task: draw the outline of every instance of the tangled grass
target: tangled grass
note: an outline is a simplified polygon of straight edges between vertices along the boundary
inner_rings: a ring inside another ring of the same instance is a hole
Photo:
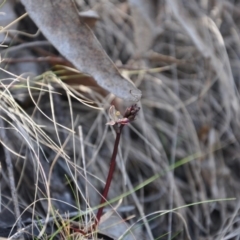
[[[240,7],[237,1],[170,1],[166,2],[162,1],[149,1],[149,10],[154,5],[154,11],[142,13],[142,18],[138,21],[136,12],[143,11],[125,1],[93,2],[77,1],[82,9],[92,8],[100,15],[100,20],[96,22],[94,32],[110,57],[115,61],[123,75],[131,78],[141,90],[143,95],[139,104],[141,108],[138,118],[130,127],[124,129],[117,160],[117,170],[110,189],[106,211],[100,233],[117,239],[130,229],[131,233],[124,239],[238,239],[240,235],[239,228],[239,119],[239,17]],[[47,72],[51,67],[48,60],[37,51],[27,59],[27,40],[23,43],[14,40],[18,48],[11,52],[11,45],[2,52],[1,73],[0,129],[1,149],[1,196],[0,229],[12,229],[13,233],[18,229],[29,233],[27,237],[42,235],[47,239],[58,237],[64,239],[70,236],[74,239],[81,239],[79,234],[71,235],[71,226],[89,227],[97,209],[108,170],[114,141],[114,130],[105,126],[108,119],[106,111],[113,102],[120,111],[124,108],[125,103],[96,86],[90,87],[72,80],[76,78],[81,82],[82,75],[77,72],[74,78],[65,67]],[[28,66],[28,71],[36,68],[35,77],[23,72],[19,64]],[[124,225],[122,233],[115,236],[114,225],[120,226],[121,221]],[[25,56],[22,60],[16,61],[15,56]],[[140,28],[148,23],[150,27]]]

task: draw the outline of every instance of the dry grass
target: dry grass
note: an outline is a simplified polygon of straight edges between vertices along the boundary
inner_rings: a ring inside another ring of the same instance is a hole
[[[92,8],[98,12],[100,19],[96,24],[94,32],[109,55],[118,65],[123,74],[130,77],[141,90],[143,94],[140,104],[141,110],[137,120],[123,131],[118,158],[118,164],[108,199],[116,199],[106,209],[108,215],[113,214],[116,219],[106,222],[109,227],[109,233],[102,224],[102,233],[110,236],[117,231],[109,226],[123,219],[123,233],[131,226],[132,239],[240,239],[239,224],[239,168],[240,164],[239,151],[239,98],[240,34],[239,3],[230,1],[177,1],[169,0],[167,5],[164,1],[149,1],[149,5],[154,4],[155,11],[148,15],[147,9],[137,26],[133,6],[130,11],[128,2],[112,0],[110,4],[105,1],[88,5],[83,1],[78,1],[82,9]],[[44,54],[45,61],[24,61],[41,56],[39,49],[44,48],[46,42],[41,46],[41,35],[37,46],[31,45],[34,55],[27,48],[28,40],[24,39],[24,44],[17,38],[21,36],[9,31],[11,42],[14,46],[10,46],[1,53],[1,58],[9,60],[1,63],[0,120],[1,130],[1,195],[0,229],[11,229],[14,223],[20,228],[21,222],[28,226],[31,221],[41,220],[39,225],[26,230],[32,235],[45,234],[45,239],[66,224],[59,236],[63,239],[70,235],[69,225],[70,217],[66,212],[72,212],[71,218],[78,212],[81,217],[73,222],[80,222],[83,227],[89,226],[100,200],[100,193],[104,186],[114,142],[114,131],[104,125],[109,120],[106,111],[113,101],[122,111],[127,104],[98,88],[81,85],[74,81],[69,85],[65,84],[71,76],[68,71],[56,72],[61,77],[65,76],[66,80],[61,81],[55,74],[46,71],[56,64],[49,64]],[[141,27],[147,22],[150,26],[152,35],[147,38],[140,38],[139,33],[148,34]],[[45,48],[51,57],[58,57],[54,51]],[[37,77],[24,73],[25,68],[34,73]],[[25,44],[11,53],[11,48]],[[31,28],[30,23],[24,22],[26,29]],[[14,62],[16,56],[23,62]],[[222,201],[228,198],[236,198],[236,200]],[[78,235],[75,239],[84,239]]]

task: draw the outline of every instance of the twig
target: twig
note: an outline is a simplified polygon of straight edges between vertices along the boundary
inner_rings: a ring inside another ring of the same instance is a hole
[[[4,58],[3,57],[2,62],[7,63],[19,63],[38,62],[48,62],[58,64],[56,63],[65,64],[70,64],[65,59],[61,57],[48,56],[46,57],[40,57],[36,58],[32,57],[18,58]]]
[[[47,41],[35,41],[33,42],[22,43],[22,44],[16,46],[10,47],[1,51],[1,53],[2,55],[6,53],[15,52],[26,48],[30,48],[42,46],[52,46],[50,45],[52,44]]]

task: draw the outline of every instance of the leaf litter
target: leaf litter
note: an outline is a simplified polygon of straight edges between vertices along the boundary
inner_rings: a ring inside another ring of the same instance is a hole
[[[56,0],[50,1],[39,0],[34,1],[30,0],[22,0],[22,2],[25,6],[28,13],[43,33],[59,52],[71,62],[72,62],[77,69],[94,77],[94,78],[100,86],[106,89],[119,97],[129,101],[138,101],[141,96],[141,92],[128,80],[122,77],[120,73],[114,64],[106,54],[96,38],[89,28],[80,19],[76,9],[72,1],[60,1]]]
[[[156,238],[169,239],[238,239],[239,235],[239,130],[239,98],[238,94],[239,62],[239,3],[200,1],[196,2],[188,1],[148,1],[145,13],[137,1],[80,1],[76,1],[81,12],[91,9],[97,13],[99,17],[92,29],[105,51],[123,73],[130,77],[143,94],[140,104],[141,108],[138,119],[123,132],[118,157],[116,175],[113,180],[108,199],[117,201],[105,207],[107,215],[112,211],[120,218],[112,221],[114,226],[121,218],[124,223],[126,232],[131,231],[132,239],[152,239]],[[80,94],[76,84],[68,87],[65,80],[49,81],[47,86],[39,77],[37,84],[33,77],[29,78],[28,86],[25,78],[10,76],[6,71],[20,75],[25,71],[16,73],[17,62],[2,63],[1,80],[5,87],[1,91],[1,113],[5,122],[4,131],[8,145],[5,151],[10,150],[18,196],[18,205],[24,225],[32,224],[29,232],[37,237],[44,224],[46,233],[51,235],[52,223],[43,221],[39,227],[36,221],[31,221],[33,217],[44,220],[50,207],[51,219],[59,219],[66,223],[68,219],[66,212],[74,212],[78,203],[82,211],[98,205],[107,172],[113,144],[112,140],[114,132],[107,131],[105,124],[110,120],[106,111],[93,110],[82,104],[72,94]],[[0,215],[0,226],[10,231],[16,219],[13,214],[9,214],[8,205],[13,206],[5,162],[1,161],[2,177],[1,187],[2,211]],[[108,110],[113,102],[118,112],[122,112],[124,103],[110,94],[102,93],[88,86],[87,93],[96,106]],[[44,60],[47,51],[48,56],[55,57],[57,53],[38,42],[37,46],[30,47],[34,53],[25,52],[22,57],[29,56],[33,59],[39,56],[43,57],[45,64],[34,63],[45,72],[55,63]],[[148,21],[154,32],[149,31],[150,36],[139,38],[145,31],[141,26],[141,21]],[[79,218],[79,222],[88,224],[95,211],[90,211]],[[107,221],[110,231],[101,230],[101,235],[119,238],[123,232],[111,234],[111,224]],[[23,100],[14,101],[19,93],[16,78],[27,91],[22,90]],[[80,144],[84,144],[86,165],[81,164],[82,153],[78,149]],[[208,202],[208,200],[233,198],[238,200]],[[78,125],[82,127],[82,140],[77,134]],[[50,186],[46,185],[46,176],[50,172]],[[143,14],[138,26],[139,14],[135,16],[134,11]],[[28,97],[30,90],[35,103]],[[19,42],[15,37],[16,45],[28,44]],[[16,50],[21,59],[21,48]],[[111,117],[116,121],[119,115]],[[67,228],[61,233],[68,234]],[[8,58],[15,58],[9,53]],[[68,57],[59,51],[64,56],[71,62]],[[70,77],[66,71],[66,78]],[[165,214],[159,214],[165,210]],[[79,68],[72,62],[81,71],[87,73]]]

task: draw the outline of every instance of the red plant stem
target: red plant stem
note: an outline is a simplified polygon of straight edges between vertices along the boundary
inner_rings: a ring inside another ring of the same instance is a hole
[[[112,181],[115,168],[116,164],[116,159],[118,148],[119,143],[122,130],[124,125],[120,125],[117,130],[116,133],[117,134],[116,137],[113,152],[110,163],[110,166],[106,183],[101,199],[100,205],[104,204],[107,200],[106,200],[110,186],[110,185]],[[99,222],[103,212],[104,206],[103,206],[98,209],[98,210],[95,222],[95,226],[97,226]]]

